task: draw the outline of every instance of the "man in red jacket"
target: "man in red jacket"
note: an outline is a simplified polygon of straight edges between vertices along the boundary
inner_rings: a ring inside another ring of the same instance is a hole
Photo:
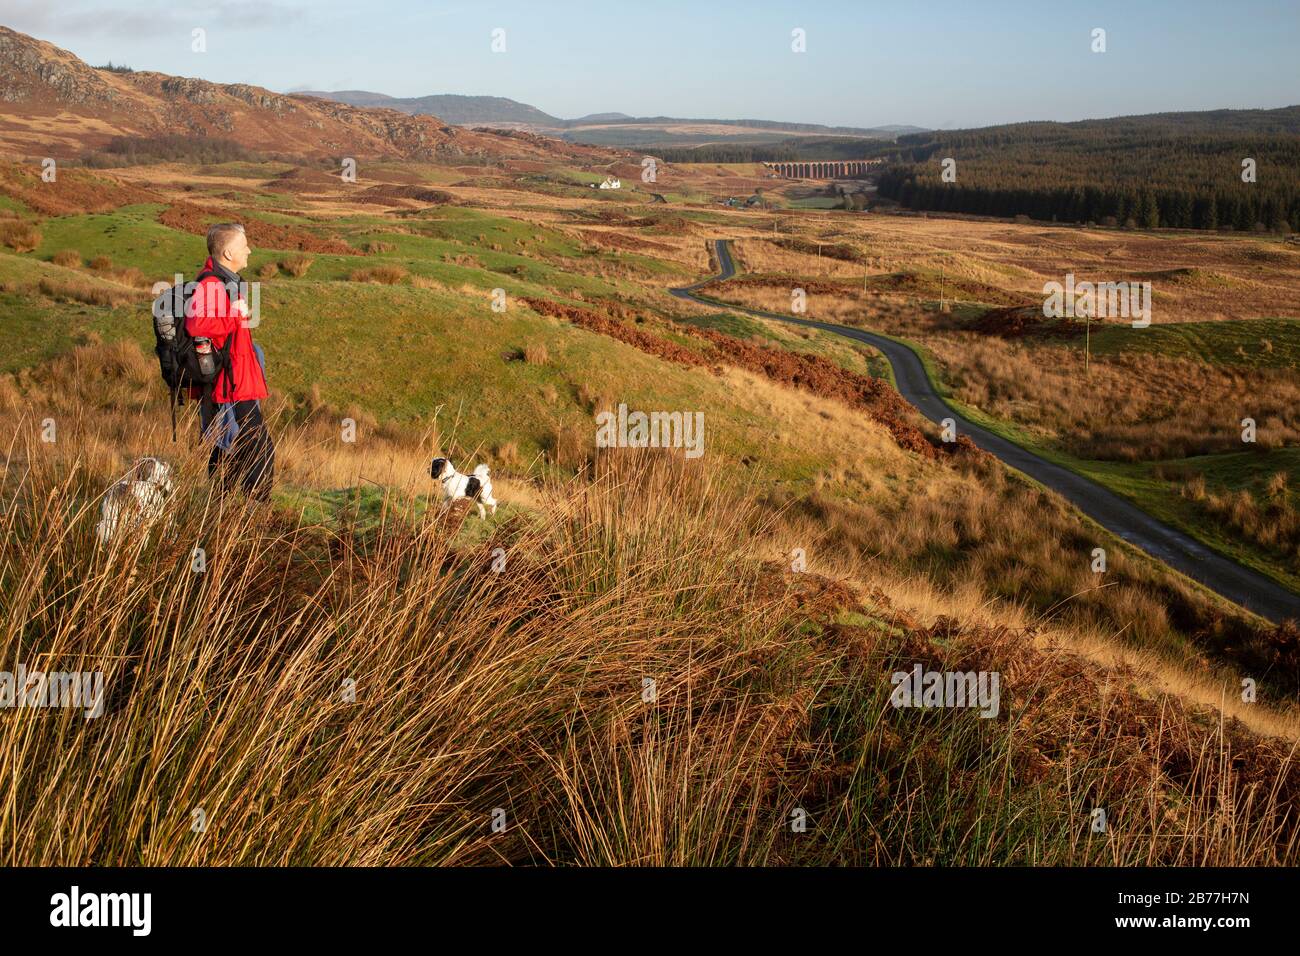
[[[230,368],[219,375],[209,398],[192,389],[191,398],[200,399],[200,435],[213,443],[208,471],[223,492],[237,482],[255,499],[268,501],[273,480],[274,447],[262,415],[260,401],[268,395],[261,350],[253,342],[240,271],[247,266],[250,250],[242,224],[220,224],[210,227],[207,236],[208,257],[187,309],[186,327],[191,336],[210,338],[214,352],[224,348],[228,337],[234,335],[229,348]]]

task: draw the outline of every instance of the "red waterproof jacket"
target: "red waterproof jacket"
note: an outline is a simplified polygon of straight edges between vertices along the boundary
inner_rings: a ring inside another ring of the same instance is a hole
[[[213,390],[213,401],[223,403],[267,398],[268,393],[264,373],[254,349],[251,331],[246,322],[247,307],[239,293],[231,300],[221,276],[214,275],[206,278],[196,286],[187,311],[186,328],[192,337],[199,336],[211,339],[214,349],[223,349],[228,335],[235,335],[230,354],[234,376],[233,393],[224,370],[219,376]],[[208,258],[202,271],[214,271],[214,262]],[[191,399],[200,398],[199,389],[191,389]]]

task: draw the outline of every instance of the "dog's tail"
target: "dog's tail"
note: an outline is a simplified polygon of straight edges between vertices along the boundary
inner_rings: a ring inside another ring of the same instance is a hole
[[[487,477],[489,474],[489,469],[487,465],[483,464],[478,464],[473,470],[473,475],[481,479]]]

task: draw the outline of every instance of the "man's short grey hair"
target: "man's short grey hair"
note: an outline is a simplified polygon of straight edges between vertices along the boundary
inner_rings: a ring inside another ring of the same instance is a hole
[[[208,254],[215,259],[219,258],[236,236],[244,234],[245,230],[243,224],[233,223],[218,223],[209,228],[206,239]]]

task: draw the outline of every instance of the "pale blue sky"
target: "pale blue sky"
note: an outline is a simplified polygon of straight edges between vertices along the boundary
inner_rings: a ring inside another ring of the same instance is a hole
[[[245,82],[276,89],[365,89],[401,96],[454,93],[508,96],[564,118],[600,111],[719,118],[755,118],[859,126],[901,123],[944,128],[1036,119],[1064,120],[1170,110],[1284,106],[1300,103],[1300,0],[908,0],[841,2],[723,2],[532,0],[524,2],[417,2],[413,0],[139,0],[122,4],[91,0],[0,0],[0,23],[63,46],[95,65],[108,61],[223,82]],[[789,48],[794,27],[807,31],[807,53],[795,54]],[[208,53],[191,52],[191,30],[207,29]],[[1091,53],[1091,30],[1107,29],[1107,53]],[[491,52],[491,31],[506,30],[506,53]]]

